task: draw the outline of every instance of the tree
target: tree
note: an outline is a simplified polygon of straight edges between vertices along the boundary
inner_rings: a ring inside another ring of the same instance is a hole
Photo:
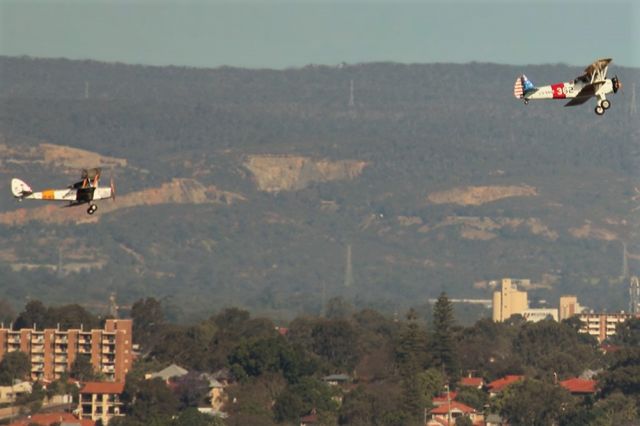
[[[402,382],[402,408],[407,417],[407,421],[411,423],[418,421],[422,416],[425,405],[427,401],[418,375],[424,368],[426,348],[426,339],[424,334],[420,329],[416,321],[417,316],[414,310],[411,308],[407,314],[407,323],[400,337],[396,354],[397,363]]]
[[[31,368],[31,364],[28,356],[24,353],[20,351],[15,351],[6,353],[0,362],[0,384],[5,385],[12,385],[14,380],[23,380],[27,379]]]
[[[455,425],[458,426],[473,426],[473,423],[470,417],[466,416],[462,416],[455,419]]]
[[[636,318],[631,318],[616,327],[616,333],[613,338],[613,342],[622,345],[636,347],[640,346],[640,319]]]
[[[482,390],[478,389],[474,387],[466,386],[458,387],[457,392],[456,400],[467,405],[472,407],[481,412],[488,401],[488,397],[487,393]]]
[[[496,403],[501,406],[501,414],[508,419],[509,423],[514,426],[545,425],[557,424],[568,406],[572,405],[573,401],[570,394],[565,389],[555,385],[536,380],[526,379],[507,388]]]
[[[579,374],[587,368],[595,368],[599,356],[596,348],[584,343],[579,337],[577,331],[567,324],[546,320],[535,323],[527,323],[522,325],[513,343],[514,351],[522,360],[523,364],[535,368],[536,377],[550,377],[553,371],[560,376],[575,375]]]
[[[200,377],[200,374],[195,372],[189,372],[189,373],[175,380],[174,392],[179,401],[179,409],[183,409],[191,407],[196,407],[206,399],[209,389],[209,385],[208,381]]]
[[[128,414],[135,420],[145,422],[145,424],[151,424],[157,421],[165,421],[162,419],[169,419],[177,413],[178,401],[176,397],[161,379],[157,378],[149,380],[144,380],[134,383],[126,382],[125,387],[126,397],[124,394],[122,398],[126,401]]]
[[[94,369],[91,363],[89,355],[78,354],[71,367],[69,375],[72,378],[82,382],[87,381],[95,380],[97,378],[97,374]]]
[[[329,300],[327,304],[325,316],[329,319],[345,319],[351,316],[354,309],[352,305],[341,297],[334,297]]]
[[[326,413],[336,413],[337,409],[337,405],[333,398],[332,389],[324,383],[312,378],[304,377],[299,383],[289,386],[278,396],[273,407],[274,415],[277,421],[297,421],[299,417],[308,413],[313,409],[316,409],[319,415]]]
[[[343,319],[323,321],[314,326],[312,333],[313,343],[313,351],[334,365],[334,368],[352,370],[359,356],[357,341],[357,334],[351,323]]]
[[[152,297],[138,300],[134,303],[131,310],[131,316],[133,320],[133,334],[140,345],[148,350],[156,341],[159,331],[164,324],[165,319],[162,307],[159,301]]]
[[[640,348],[625,348],[613,354],[611,364],[605,372],[598,376],[598,379],[602,394],[606,396],[617,391],[621,392],[626,395],[637,397],[640,396]]]
[[[453,308],[451,303],[448,299],[446,293],[442,292],[434,306],[433,319],[433,336],[431,342],[431,349],[434,360],[434,365],[439,366],[443,366],[448,375],[451,383],[456,383],[459,376],[459,362],[457,356],[457,351],[454,338],[455,330],[455,320],[453,314]]]
[[[35,325],[42,328],[49,326],[47,311],[43,303],[38,300],[33,300],[26,303],[24,310],[18,316],[15,322],[14,329],[31,328]]]
[[[600,400],[595,403],[592,411],[596,414],[596,418],[602,422],[593,424],[614,425],[632,425],[640,416],[640,410],[637,404],[637,400],[630,396],[627,396],[619,392],[615,392]]]

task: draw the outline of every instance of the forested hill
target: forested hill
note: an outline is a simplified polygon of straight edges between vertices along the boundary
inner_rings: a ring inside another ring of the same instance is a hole
[[[640,86],[640,70],[610,66],[624,84],[624,90],[611,98],[613,106],[603,118],[595,116],[592,103],[565,109],[562,102],[533,102],[526,107],[512,97],[513,80],[524,71],[538,85],[573,78],[583,69],[561,65],[517,67],[488,64],[413,64],[376,63],[277,70],[163,68],[93,62],[1,57],[0,62],[0,176],[7,183],[6,196],[0,199],[0,267],[3,279],[0,295],[21,307],[26,297],[37,297],[51,303],[79,302],[99,308],[113,291],[123,305],[146,295],[161,298],[179,320],[230,304],[288,317],[301,312],[320,312],[322,301],[339,294],[356,304],[390,311],[420,305],[444,289],[452,297],[491,297],[487,281],[507,276],[529,278],[536,284],[530,295],[556,305],[558,294],[577,293],[582,303],[597,309],[624,309],[628,306],[622,246],[627,245],[630,273],[640,270],[636,206],[640,129],[631,104],[633,85]],[[37,203],[14,203],[7,184],[12,176],[20,176],[35,188],[69,185],[82,168],[99,165],[116,178],[118,200],[99,204],[99,212],[89,220],[83,208],[65,209]],[[351,274],[345,274],[348,246],[351,250]]]

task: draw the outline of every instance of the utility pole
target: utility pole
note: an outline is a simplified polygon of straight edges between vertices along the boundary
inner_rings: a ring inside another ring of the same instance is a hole
[[[631,116],[635,116],[637,112],[636,95],[636,84],[635,81],[632,85],[631,95],[629,112]]]

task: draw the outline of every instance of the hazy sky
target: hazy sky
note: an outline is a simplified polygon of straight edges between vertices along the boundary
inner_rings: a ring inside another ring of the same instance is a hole
[[[0,0],[0,54],[13,56],[60,57],[144,64],[216,67],[221,65],[280,68],[310,64],[328,64],[391,61],[409,63],[440,62],[493,62],[506,64],[557,63],[585,66],[597,57],[612,57],[617,65],[640,67],[640,0],[627,0],[587,2],[575,0],[536,1],[518,0],[489,2],[478,0],[440,2],[428,1],[359,0],[343,1],[310,0],[200,1],[178,0],[163,1],[83,0]]]

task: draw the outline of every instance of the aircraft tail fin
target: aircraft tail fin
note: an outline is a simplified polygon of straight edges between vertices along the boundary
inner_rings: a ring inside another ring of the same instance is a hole
[[[30,186],[23,181],[14,177],[11,182],[11,186],[14,197],[18,198],[22,198],[32,194],[33,192]]]
[[[522,99],[527,92],[531,90],[535,89],[535,85],[528,79],[526,75],[523,74],[517,78],[514,84],[514,96],[518,99]]]

